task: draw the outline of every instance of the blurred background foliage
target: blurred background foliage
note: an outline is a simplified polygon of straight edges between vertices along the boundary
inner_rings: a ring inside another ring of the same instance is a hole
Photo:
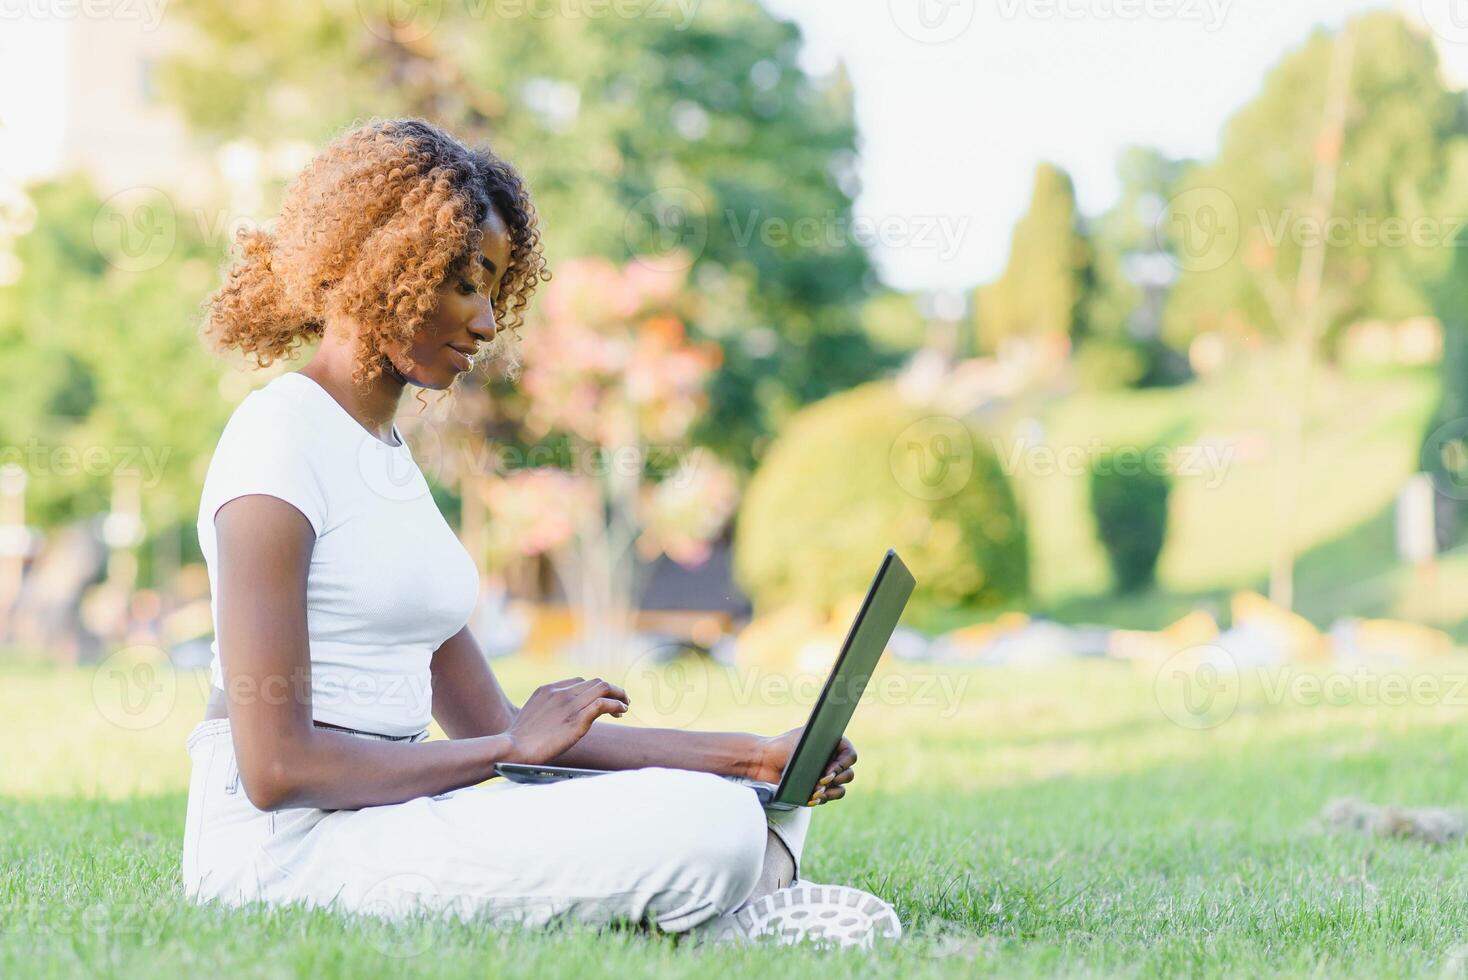
[[[76,172],[34,181],[7,208],[0,285],[0,446],[28,471],[25,520],[42,534],[113,510],[118,454],[132,450],[143,470],[139,586],[168,588],[153,566],[160,542],[184,564],[198,560],[191,526],[207,458],[233,403],[257,382],[198,343],[199,306],[218,282],[235,228],[269,219],[286,184],[322,142],[369,117],[423,116],[501,152],[528,177],[553,270],[677,267],[681,283],[657,316],[634,316],[616,328],[675,357],[716,348],[679,447],[710,449],[717,464],[695,493],[673,495],[667,461],[649,463],[640,496],[603,487],[602,508],[631,515],[650,558],[656,529],[693,567],[714,549],[760,611],[793,602],[831,609],[870,575],[871,553],[896,545],[920,568],[919,620],[935,630],[1021,608],[1063,620],[1156,628],[1199,606],[1224,617],[1232,590],[1259,589],[1321,624],[1350,611],[1415,618],[1459,633],[1468,619],[1461,523],[1468,455],[1459,425],[1468,404],[1468,295],[1455,215],[1468,214],[1468,106],[1443,79],[1431,39],[1397,13],[1373,12],[1315,32],[1281,58],[1224,127],[1216,156],[1190,161],[1138,144],[1117,159],[1119,196],[1104,212],[1086,214],[1063,167],[1041,161],[1000,274],[965,293],[906,293],[883,284],[853,227],[860,143],[845,72],[813,77],[799,65],[800,32],[750,0],[708,6],[681,24],[659,17],[517,17],[442,3],[406,17],[395,4],[176,1],[168,11],[190,40],[150,67],[149,83],[219,168],[246,176],[203,208],[144,186],[109,194]],[[514,498],[474,488],[452,454],[497,445],[561,458],[580,444],[527,389],[487,375],[457,393],[457,431],[433,477],[435,497],[480,556],[533,554],[523,540],[480,526]],[[1158,445],[1201,465],[1170,473],[1163,510],[1155,486],[1123,488],[1110,518],[1089,465],[1107,450]],[[1399,536],[1401,493],[1419,469],[1435,478],[1435,584],[1425,591]],[[920,475],[960,433],[969,480],[948,496],[931,496]],[[1120,573],[1116,547],[1140,515],[1156,571]],[[893,452],[911,425],[923,452]],[[89,446],[112,454],[96,468],[80,461]]]
[[[202,40],[169,66],[162,82],[197,130],[223,139],[302,139],[316,145],[349,123],[377,116],[414,115],[433,119],[466,139],[486,139],[528,178],[541,217],[549,261],[596,255],[617,261],[684,248],[693,254],[692,282],[716,300],[693,329],[725,345],[726,358],[711,388],[711,407],[697,438],[747,469],[786,415],[802,404],[879,375],[897,363],[861,330],[856,310],[879,287],[865,251],[848,237],[808,244],[759,231],[770,224],[814,217],[827,227],[849,222],[857,178],[850,86],[841,78],[819,85],[797,67],[799,33],[750,0],[717,4],[675,29],[665,17],[496,17],[493,6],[475,14],[450,3],[437,8],[431,32],[391,20],[388,4],[259,2],[236,6],[189,0],[170,8],[200,28]]]

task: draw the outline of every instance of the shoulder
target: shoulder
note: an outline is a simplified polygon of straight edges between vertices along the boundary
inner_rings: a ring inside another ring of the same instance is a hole
[[[294,458],[308,464],[330,448],[326,441],[330,420],[323,412],[319,400],[311,397],[305,381],[289,373],[278,377],[247,395],[235,408],[222,431],[214,454],[257,456],[262,454],[274,457]]]
[[[300,380],[291,373],[273,379],[265,385],[249,393],[236,407],[225,429],[251,429],[274,426],[279,428],[282,434],[301,425],[310,426],[314,403],[305,397],[306,393]]]
[[[321,472],[322,436],[323,427],[311,399],[305,397],[295,381],[285,374],[246,396],[231,414],[211,457],[201,496],[200,520],[211,519],[218,507],[234,497],[251,493],[265,493],[287,500],[307,515],[319,535],[325,521],[325,494]]]

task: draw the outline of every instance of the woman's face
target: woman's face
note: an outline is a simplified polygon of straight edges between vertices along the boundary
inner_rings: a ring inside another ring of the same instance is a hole
[[[509,351],[510,331],[499,334],[493,308],[511,257],[509,230],[498,214],[492,211],[481,227],[483,233],[479,252],[468,261],[450,269],[437,291],[437,306],[406,351],[406,364],[395,357],[392,361],[406,381],[421,387],[438,390],[449,387],[458,375],[471,369],[472,362]]]

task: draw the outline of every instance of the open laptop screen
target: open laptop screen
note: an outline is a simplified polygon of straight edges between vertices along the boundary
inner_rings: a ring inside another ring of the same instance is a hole
[[[774,802],[799,806],[807,802],[846,728],[881,655],[886,647],[915,585],[914,578],[895,552],[889,548],[870,586],[795,751],[786,767],[774,798]]]

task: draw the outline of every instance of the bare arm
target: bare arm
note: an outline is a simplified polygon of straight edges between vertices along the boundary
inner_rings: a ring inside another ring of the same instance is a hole
[[[612,770],[659,766],[739,776],[777,782],[801,730],[770,738],[743,732],[700,732],[675,729],[597,725],[567,750],[547,761],[557,765]],[[435,718],[452,739],[465,739],[495,735],[510,729],[520,710],[505,692],[467,626],[438,649],[433,657],[433,707]],[[855,752],[845,740],[833,759],[833,771],[848,769],[855,762]],[[841,791],[835,791],[830,798],[839,798]]]
[[[364,739],[315,727],[312,718],[305,584],[315,537],[309,521],[292,505],[269,495],[248,495],[226,502],[214,516],[218,545],[218,636],[233,741],[247,797],[262,810],[307,806],[338,810],[393,803],[478,783],[490,777],[499,761],[543,762],[580,738],[600,714],[625,711],[625,695],[599,680],[543,687],[537,691],[508,728],[476,737],[419,743],[397,743]]]
[[[436,650],[431,661],[434,718],[451,739],[464,739],[498,734],[507,731],[513,723],[519,710],[506,693],[469,629],[465,626]]]
[[[705,771],[726,775],[753,775],[769,740],[749,733],[723,732],[693,732],[674,729],[595,726],[571,748],[548,761],[558,765],[604,769],[625,769],[657,766]],[[510,727],[520,709],[508,697],[467,626],[436,650],[432,663],[434,717],[452,739],[483,737],[502,733]]]
[[[588,768],[623,769],[655,766],[696,770],[726,775],[753,777],[765,750],[766,737],[740,732],[703,732],[656,728],[602,727],[595,730],[554,760],[555,764]]]

